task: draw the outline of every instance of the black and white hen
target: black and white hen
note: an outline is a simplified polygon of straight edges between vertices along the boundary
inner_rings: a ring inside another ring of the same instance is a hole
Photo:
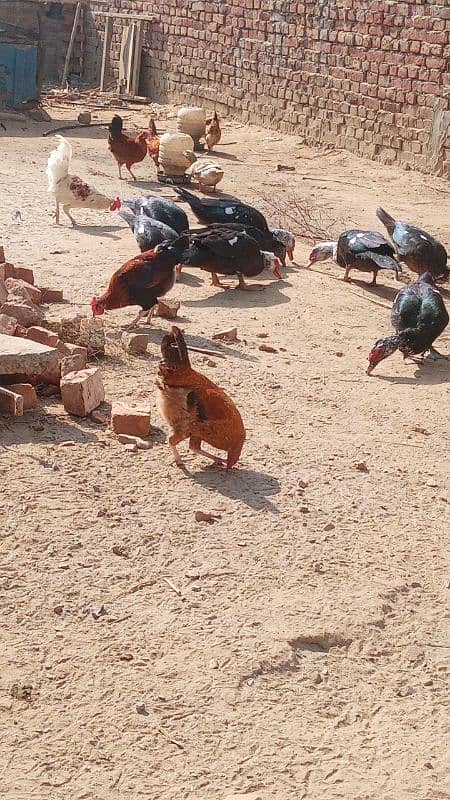
[[[387,230],[395,246],[398,260],[405,263],[410,270],[420,275],[425,272],[430,273],[436,280],[448,280],[450,272],[447,266],[447,252],[441,243],[427,232],[406,222],[396,220],[383,209],[378,207],[376,214]]]
[[[350,230],[342,233],[337,241],[322,242],[315,246],[310,255],[308,267],[317,262],[331,259],[345,270],[343,280],[350,281],[349,274],[353,268],[364,272],[373,272],[372,285],[376,285],[377,274],[380,269],[394,270],[397,278],[401,268],[395,258],[394,249],[381,233],[374,231]]]

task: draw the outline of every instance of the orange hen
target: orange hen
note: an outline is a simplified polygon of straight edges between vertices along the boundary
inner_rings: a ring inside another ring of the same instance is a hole
[[[177,444],[188,438],[190,449],[210,459],[219,465],[223,465],[223,460],[203,449],[201,445],[203,441],[219,450],[223,450],[227,453],[226,468],[230,470],[239,459],[246,435],[241,415],[233,402],[223,390],[203,375],[191,368],[186,344],[180,329],[173,326],[170,334],[165,335],[161,344],[162,359],[159,369],[160,380],[156,383],[158,394],[158,404],[162,415],[173,431],[168,440],[177,465],[182,467],[183,461],[177,449]]]
[[[135,137],[131,137],[123,133],[123,121],[120,116],[115,115],[109,127],[108,147],[117,163],[119,170],[119,179],[123,179],[121,169],[124,164],[134,180],[137,180],[131,168],[134,164],[142,161],[145,157],[147,153],[147,140],[149,135],[149,131],[143,131]]]

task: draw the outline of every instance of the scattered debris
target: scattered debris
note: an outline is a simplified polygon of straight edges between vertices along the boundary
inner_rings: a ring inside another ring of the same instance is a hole
[[[90,111],[83,111],[78,114],[77,121],[81,124],[79,125],[88,126],[90,125],[92,120],[92,116]]]
[[[261,344],[258,349],[261,351],[269,353],[277,353],[278,351],[277,349],[271,346],[263,344]]]
[[[4,285],[11,297],[24,299],[30,301],[38,306],[42,301],[42,292],[38,288],[22,279],[14,278],[7,278]]]
[[[30,301],[13,296],[9,296],[6,302],[0,308],[1,313],[14,318],[20,324],[28,328],[29,326],[38,325],[44,320],[44,313],[41,308]]]
[[[93,410],[89,415],[90,420],[95,423],[98,424],[106,424],[107,420],[107,416],[105,414],[98,410]]]
[[[295,166],[291,166],[279,164],[277,164],[277,172],[288,171],[292,172],[296,170]]]
[[[257,333],[256,336],[258,338],[268,338],[269,334],[265,332],[259,332],[261,333]]]
[[[167,300],[158,300],[157,312],[157,316],[162,318],[169,319],[175,319],[177,316],[181,305],[179,301]]]
[[[367,465],[363,462],[353,462],[353,467],[357,470],[361,472],[368,473],[369,471]]]
[[[76,345],[86,348],[89,356],[100,355],[105,355],[105,333],[102,319],[100,317],[88,318],[81,315],[78,315],[72,318],[64,319],[57,321],[47,321],[47,327],[58,334],[60,340],[65,343]]]
[[[412,431],[423,435],[426,436],[430,436],[431,434],[428,430],[422,427],[419,426],[415,426],[411,428]]]
[[[119,442],[125,445],[132,445],[136,448],[142,450],[148,450],[151,446],[150,442],[144,439],[137,436],[133,436],[126,434],[119,434],[117,438]]]
[[[216,520],[217,522],[217,517],[212,514],[203,512],[204,511],[196,511],[194,517],[195,515],[195,521],[200,522],[205,522],[209,524],[213,524]]]
[[[237,335],[237,328],[233,328],[231,329],[216,333],[212,337],[213,340],[220,340],[225,341],[229,343],[238,342]]]
[[[125,558],[129,558],[129,551],[127,547],[123,545],[113,545],[112,550],[113,553],[118,556]]]
[[[92,617],[97,621],[100,617],[107,615],[107,611],[103,603],[100,606],[92,607],[91,610]]]
[[[137,713],[141,715],[148,716],[148,712],[146,708],[146,704],[143,702],[140,702],[136,703],[136,709]]]
[[[183,595],[182,594],[181,589],[174,584],[169,578],[163,576],[162,580],[179,596]]]
[[[211,669],[219,669],[219,664],[218,660],[213,658],[209,661],[208,666]]]

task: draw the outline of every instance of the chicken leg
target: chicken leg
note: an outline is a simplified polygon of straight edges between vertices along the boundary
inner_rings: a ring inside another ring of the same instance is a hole
[[[147,309],[142,309],[131,323],[130,322],[128,326],[126,326],[126,330],[130,330],[134,329],[142,318],[150,313]]]
[[[221,283],[216,272],[211,272],[211,285],[226,290],[231,288],[229,285]]]
[[[126,165],[126,167],[128,171],[132,177],[132,178],[135,182],[137,179],[133,172],[132,173],[131,166]]]
[[[201,446],[201,440],[192,436],[189,441],[189,448],[194,452],[202,455],[207,458],[211,460],[215,463],[220,466],[224,466],[224,461],[223,459],[212,454],[205,450]]]
[[[373,273],[373,278],[371,284],[371,286],[375,286],[377,285],[376,282],[377,278],[378,270],[374,270]]]
[[[342,280],[346,282],[351,282],[349,275],[351,269],[352,268],[348,266],[345,268],[345,272],[343,277]]]
[[[56,225],[59,225],[60,223],[60,216],[59,203],[60,202],[56,201],[56,206],[55,217]]]
[[[73,227],[75,227],[77,224],[75,220],[70,213],[70,206],[66,205],[63,205],[63,210],[65,214],[70,220]]]
[[[240,273],[238,273],[238,279],[239,281],[237,289],[238,288],[245,291],[254,291],[263,290],[265,287],[261,284],[245,284],[244,276]]]
[[[429,358],[430,356],[432,360],[450,360],[450,357],[443,354],[438,351],[432,346],[429,349]]]

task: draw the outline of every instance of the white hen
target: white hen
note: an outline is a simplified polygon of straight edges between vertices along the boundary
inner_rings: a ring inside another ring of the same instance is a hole
[[[58,147],[52,151],[48,159],[48,164],[46,172],[48,179],[48,191],[55,197],[56,205],[56,223],[59,224],[59,205],[63,205],[63,210],[73,225],[77,224],[70,213],[70,208],[84,208],[96,210],[118,210],[121,206],[121,201],[119,197],[111,198],[100,193],[94,187],[90,186],[77,176],[69,174],[72,152],[72,148],[68,140],[62,136],[55,135],[59,142]]]

